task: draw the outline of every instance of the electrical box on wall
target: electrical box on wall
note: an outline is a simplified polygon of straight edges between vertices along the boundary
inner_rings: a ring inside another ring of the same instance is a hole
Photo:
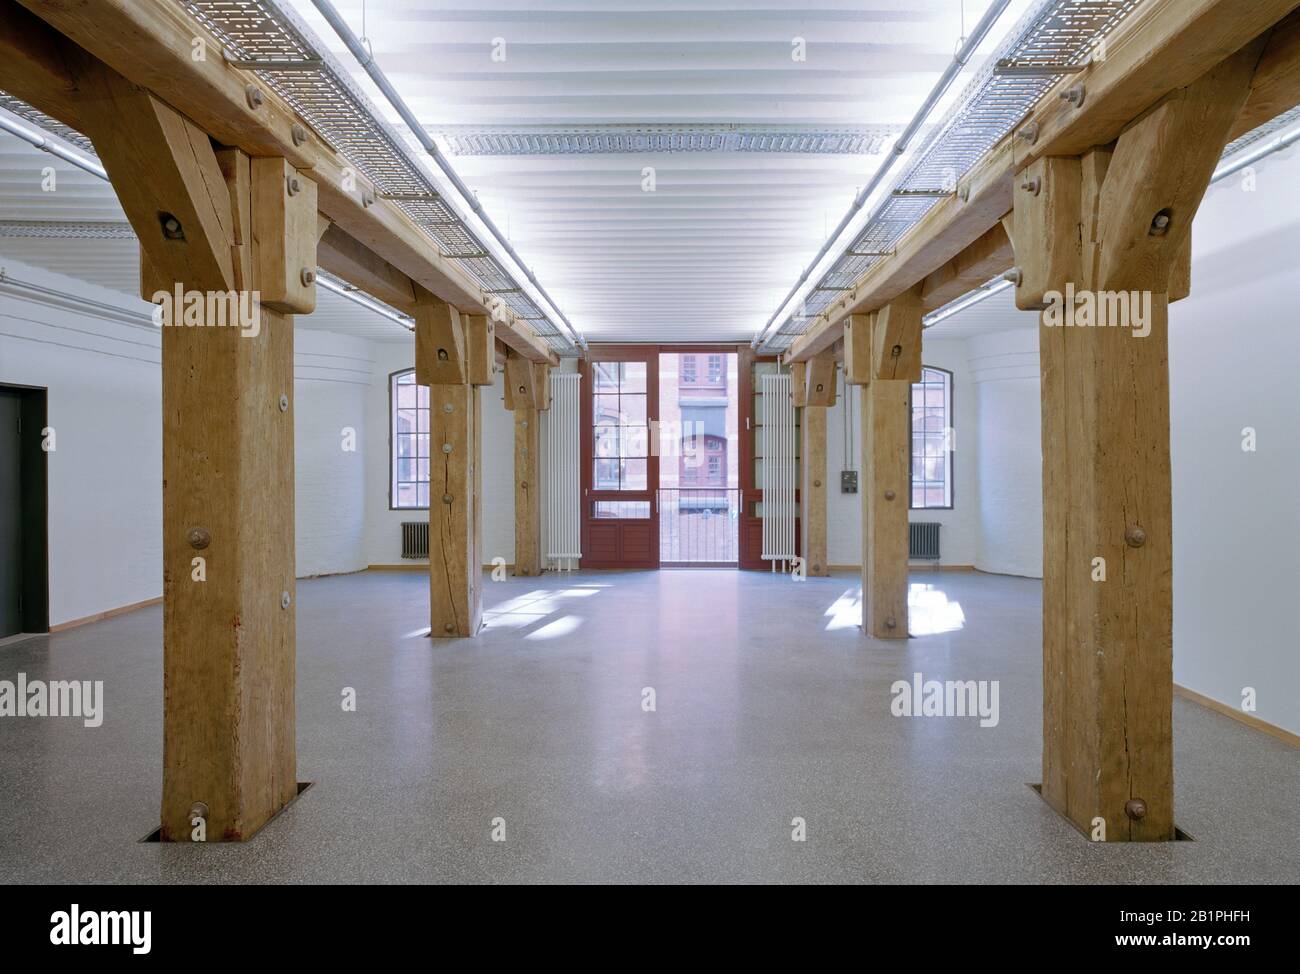
[[[845,470],[841,472],[841,493],[850,494],[858,492],[858,472],[853,470]]]

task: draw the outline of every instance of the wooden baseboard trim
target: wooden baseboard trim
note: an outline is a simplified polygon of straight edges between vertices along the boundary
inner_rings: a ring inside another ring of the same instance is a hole
[[[1300,748],[1300,735],[1269,723],[1251,714],[1243,712],[1238,709],[1175,683],[1174,688],[1175,694],[1232,719],[1294,747]]]
[[[55,634],[97,622],[108,620],[137,610],[162,603],[162,596],[109,610],[89,616],[72,620],[51,626],[48,630],[50,634]]]
[[[974,566],[970,565],[947,565],[913,564],[909,563],[909,571],[936,571],[969,572],[975,571]],[[828,571],[846,571],[861,572],[861,565],[827,565]]]
[[[420,572],[427,573],[430,565],[426,562],[414,562],[409,564],[379,564],[369,565],[366,570],[378,572]],[[496,566],[490,564],[482,565],[482,571],[492,571]],[[506,564],[506,568],[509,572],[513,572],[514,564]]]

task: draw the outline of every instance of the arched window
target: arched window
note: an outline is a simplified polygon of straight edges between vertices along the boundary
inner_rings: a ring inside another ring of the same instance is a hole
[[[952,409],[952,373],[942,369],[926,367],[922,369],[921,380],[911,385],[912,444],[911,459],[911,505],[912,509],[953,507],[952,461],[954,443]]]
[[[414,369],[393,373],[390,377],[390,409],[391,415],[390,438],[390,508],[395,509],[423,509],[429,507],[429,388],[416,384]]]

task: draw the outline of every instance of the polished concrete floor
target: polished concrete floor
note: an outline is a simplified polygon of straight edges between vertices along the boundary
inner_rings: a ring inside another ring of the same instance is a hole
[[[488,629],[476,640],[427,639],[427,580],[419,574],[374,573],[302,582],[298,589],[298,777],[315,785],[248,844],[162,845],[137,841],[157,825],[161,760],[161,611],[157,608],[0,648],[0,679],[104,679],[106,717],[98,729],[72,719],[0,718],[0,880],[30,882],[1051,882],[1300,882],[1300,751],[1184,700],[1175,701],[1177,819],[1196,841],[1154,845],[1101,845],[1087,842],[1026,787],[1038,779],[1041,732],[1040,585],[1032,580],[966,573],[914,574],[914,638],[906,643],[872,641],[856,627],[856,580],[848,575],[797,583],[783,576],[715,570],[551,575],[486,584]],[[999,681],[999,723],[983,729],[975,718],[892,717],[890,685],[919,671],[927,678]],[[358,691],[355,714],[339,706],[344,686]],[[806,842],[790,839],[795,817],[806,821]],[[493,820],[504,820],[505,842],[492,842]],[[644,688],[655,690],[654,712],[643,710]]]

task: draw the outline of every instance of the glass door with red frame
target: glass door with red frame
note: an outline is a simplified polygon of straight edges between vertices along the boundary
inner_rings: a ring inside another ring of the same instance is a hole
[[[581,566],[585,568],[655,568],[659,566],[659,528],[656,498],[659,476],[657,451],[651,449],[651,424],[658,414],[658,351],[653,347],[593,347],[581,366],[583,377],[583,537]]]

